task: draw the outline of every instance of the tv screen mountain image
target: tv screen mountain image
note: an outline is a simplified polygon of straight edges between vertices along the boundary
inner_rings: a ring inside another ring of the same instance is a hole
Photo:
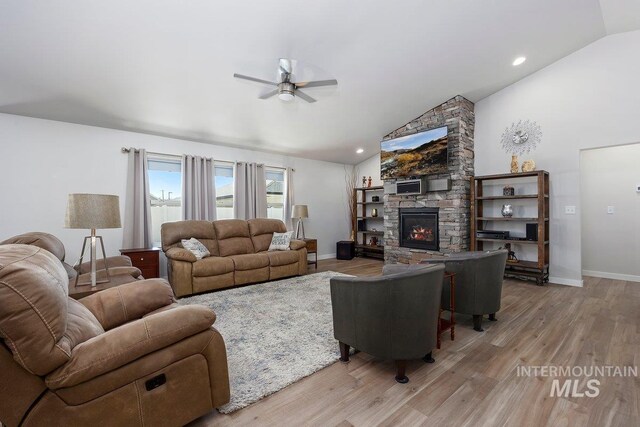
[[[402,177],[429,175],[447,172],[448,147],[447,126],[437,128],[381,142],[381,180]]]

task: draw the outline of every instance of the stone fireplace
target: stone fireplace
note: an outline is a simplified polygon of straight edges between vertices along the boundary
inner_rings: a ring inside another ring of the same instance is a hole
[[[474,174],[474,104],[461,96],[456,96],[385,136],[384,140],[400,137],[446,125],[448,129],[448,173],[429,176],[428,179],[451,179],[450,190],[429,192],[422,195],[398,195],[384,192],[385,263],[414,263],[422,259],[445,253],[459,252],[469,250],[470,240],[470,179]],[[392,183],[396,180],[387,180],[385,184]]]
[[[408,248],[421,249],[429,251],[439,251],[439,233],[438,208],[401,208],[399,214],[399,219],[398,228],[401,247]]]

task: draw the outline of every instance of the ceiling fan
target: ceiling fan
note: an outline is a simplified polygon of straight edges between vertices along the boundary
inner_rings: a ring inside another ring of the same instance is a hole
[[[309,88],[323,86],[337,85],[337,79],[306,82],[291,82],[292,72],[292,62],[290,59],[282,58],[279,61],[279,66],[280,82],[278,83],[235,73],[233,77],[257,82],[277,87],[278,88],[259,97],[261,99],[266,99],[278,94],[280,100],[289,101],[297,96],[310,103],[316,102],[316,100],[300,90],[300,88]]]

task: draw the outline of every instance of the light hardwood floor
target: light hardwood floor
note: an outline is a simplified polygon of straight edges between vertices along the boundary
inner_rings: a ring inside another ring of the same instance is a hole
[[[336,363],[246,408],[229,415],[214,412],[195,422],[199,426],[281,425],[358,426],[408,426],[421,425],[444,426],[640,426],[640,378],[596,378],[601,381],[599,397],[550,397],[552,378],[517,377],[517,365],[550,365],[563,366],[640,365],[640,283],[591,278],[585,278],[584,289],[552,284],[540,287],[531,282],[508,280],[504,283],[502,305],[497,322],[483,321],[484,333],[473,332],[471,317],[459,315],[455,342],[444,337],[442,349],[434,351],[435,364],[412,361],[406,370],[411,382],[404,385],[395,382],[393,362],[378,360],[364,353],[357,353],[348,364]],[[332,270],[360,276],[381,274],[381,261],[360,258],[352,261],[320,260],[318,271]],[[579,390],[584,390],[586,379],[582,379]]]

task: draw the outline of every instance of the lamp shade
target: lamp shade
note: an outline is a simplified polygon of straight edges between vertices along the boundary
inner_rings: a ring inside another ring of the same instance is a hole
[[[119,202],[119,197],[115,195],[89,194],[69,194],[66,214],[65,219],[65,228],[80,229],[96,229],[121,228],[121,224]]]
[[[292,211],[292,218],[308,218],[308,209],[307,205],[294,205]]]

